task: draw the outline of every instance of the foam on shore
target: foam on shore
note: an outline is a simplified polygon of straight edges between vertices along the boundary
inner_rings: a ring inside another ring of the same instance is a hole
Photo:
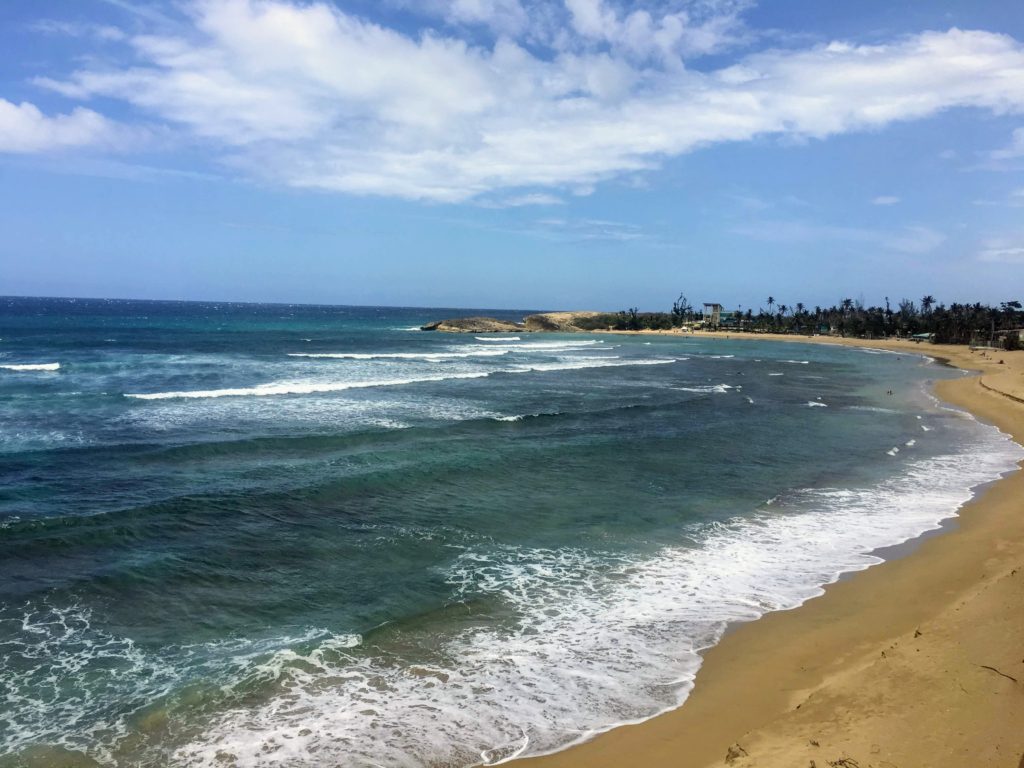
[[[210,722],[208,730],[175,753],[175,761],[185,766],[214,766],[227,753],[238,766],[348,764],[374,764],[403,766],[496,764],[520,755],[554,751],[621,724],[643,720],[679,705],[688,695],[701,662],[699,651],[716,643],[729,624],[801,605],[843,574],[881,562],[873,552],[936,528],[971,497],[971,489],[1012,469],[1023,451],[993,429],[981,427],[978,438],[955,453],[905,464],[893,478],[865,488],[800,488],[754,515],[688,528],[694,546],[669,547],[647,558],[575,550],[493,546],[468,549],[453,561],[446,574],[455,601],[497,600],[520,619],[504,629],[472,626],[443,642],[431,664],[413,673],[384,651],[330,658],[324,653],[277,659],[274,674],[288,694],[264,705],[225,712]]]

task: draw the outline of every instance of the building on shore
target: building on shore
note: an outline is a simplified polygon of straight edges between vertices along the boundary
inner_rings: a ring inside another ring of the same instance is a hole
[[[721,325],[722,305],[719,303],[703,303],[703,310],[702,323],[705,328],[717,329]]]

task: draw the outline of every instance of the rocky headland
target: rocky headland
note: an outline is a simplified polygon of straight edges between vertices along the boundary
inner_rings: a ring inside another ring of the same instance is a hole
[[[589,311],[557,312],[540,313],[527,316],[520,323],[488,317],[467,317],[433,321],[422,326],[420,330],[460,333],[531,332],[579,332],[603,329],[604,325],[601,320],[604,313]]]

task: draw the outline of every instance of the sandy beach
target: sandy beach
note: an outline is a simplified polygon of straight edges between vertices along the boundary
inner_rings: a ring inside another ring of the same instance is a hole
[[[827,587],[825,594],[792,611],[779,612],[737,627],[707,653],[693,692],[683,707],[638,725],[621,727],[564,752],[523,761],[524,768],[587,768],[631,766],[801,768],[1024,768],[1024,473],[1018,471],[986,488],[964,507],[943,535],[929,535],[894,558]],[[832,343],[909,351],[942,359],[973,374],[938,384],[936,395],[1024,442],[1024,352],[973,352],[966,347],[819,337],[722,335],[733,338],[774,339],[788,343]]]

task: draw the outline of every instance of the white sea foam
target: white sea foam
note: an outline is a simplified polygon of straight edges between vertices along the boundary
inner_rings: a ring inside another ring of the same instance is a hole
[[[909,439],[905,444],[906,447],[912,447],[916,444],[916,440],[912,439]]]
[[[809,360],[783,360],[778,362],[793,364],[798,364],[805,365],[809,364]]]
[[[825,403],[817,401],[808,401],[806,406],[813,407],[829,407]]]
[[[434,352],[428,353],[288,353],[288,357],[319,359],[375,360],[379,359],[440,361],[452,359],[501,356],[509,354],[511,350],[499,349],[488,349],[484,350]]]
[[[925,426],[926,425],[921,425],[921,429],[926,432],[927,432],[931,431],[931,427]]]
[[[283,382],[266,384],[249,387],[206,390],[148,393],[126,393],[125,397],[142,400],[193,399],[250,396],[266,396],[338,392],[353,389],[394,386],[459,379],[483,378],[490,374],[485,371],[384,380],[325,382]]]
[[[18,372],[51,371],[55,371],[60,369],[60,363],[56,362],[52,363],[14,364],[0,364],[0,369],[8,370]]]
[[[690,387],[671,387],[671,389],[696,393],[727,393],[729,390],[735,388],[730,385],[722,383],[724,384],[708,385],[702,385]]]
[[[987,428],[984,438],[959,453],[907,463],[894,478],[865,488],[798,489],[756,514],[690,528],[684,533],[700,546],[667,547],[651,557],[625,556],[567,548],[550,550],[495,546],[467,549],[445,572],[455,600],[495,599],[518,618],[502,627],[472,624],[441,642],[433,662],[412,668],[384,651],[356,654],[311,653],[273,660],[273,675],[285,693],[268,703],[234,709],[210,718],[206,731],[173,754],[176,765],[215,766],[229,755],[237,766],[389,765],[402,766],[496,764],[521,754],[540,754],[584,740],[615,725],[644,719],[680,704],[691,690],[702,650],[716,643],[731,622],[753,620],[769,611],[792,608],[817,595],[843,573],[864,569],[881,560],[872,552],[933,530],[971,496],[969,489],[1013,468],[1022,451]]]
[[[613,358],[605,361],[595,359],[574,361],[565,360],[560,362],[524,364],[506,372],[520,373],[533,371],[542,372],[573,370],[579,370],[593,368],[660,365],[677,362],[677,358],[641,359],[617,359]]]
[[[519,341],[522,339],[518,336],[502,337],[485,337],[477,336],[473,337],[478,341],[489,342],[510,342]]]
[[[592,347],[605,344],[604,340],[569,340],[565,341],[546,341],[540,342],[530,341],[510,344],[511,348],[523,350],[536,350],[559,351],[569,350],[582,347]]]
[[[898,454],[900,449],[898,447],[894,447],[887,451],[887,455],[894,456]]]
[[[767,374],[772,377],[779,376],[783,376],[786,374],[779,372],[771,372]]]
[[[535,372],[578,370],[592,368],[657,365],[676,362],[676,358],[638,359],[597,358],[575,359],[569,358],[558,362],[526,364],[503,369],[445,373],[441,374],[378,380],[276,382],[247,387],[227,388],[211,390],[177,391],[149,393],[125,393],[125,397],[143,400],[196,399],[231,397],[261,397],[281,395],[320,394],[356,389],[397,386],[462,379],[484,378],[499,373],[513,374]]]
[[[137,712],[192,681],[192,675],[220,680],[228,689],[260,675],[273,674],[273,667],[298,658],[293,647],[316,642],[311,660],[321,660],[330,652],[357,646],[362,641],[358,635],[334,635],[322,629],[312,628],[290,635],[261,639],[236,639],[167,648],[159,656],[148,652],[128,638],[119,637],[93,625],[92,611],[75,604],[60,606],[45,604],[26,608],[20,619],[6,619],[4,653],[0,655],[0,678],[4,679],[8,704],[17,702],[15,707],[0,714],[0,754],[10,755],[32,745],[43,743],[85,750],[106,765],[122,764],[111,753],[111,746],[131,732],[130,720]],[[100,685],[83,679],[82,670],[97,662],[107,671]]]

